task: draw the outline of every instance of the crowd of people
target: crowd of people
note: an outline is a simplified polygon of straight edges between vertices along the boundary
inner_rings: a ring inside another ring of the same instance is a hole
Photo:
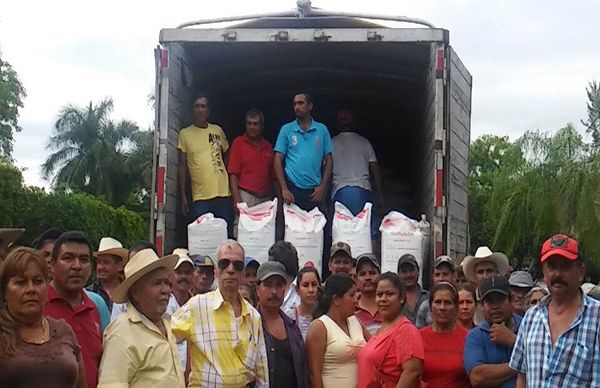
[[[192,254],[181,248],[161,258],[152,243],[144,240],[127,249],[111,237],[102,238],[96,251],[81,232],[49,230],[36,241],[35,248],[11,247],[0,268],[0,387],[336,387],[556,387],[566,383],[576,387],[600,387],[600,303],[593,287],[581,287],[586,271],[575,239],[558,234],[545,241],[539,257],[544,277],[535,281],[527,271],[511,271],[506,255],[481,247],[458,266],[450,256],[436,257],[431,274],[432,287],[427,292],[418,283],[420,268],[415,257],[407,253],[398,259],[398,272],[380,273],[380,259],[371,252],[354,257],[348,244],[338,241],[331,246],[330,275],[323,284],[319,271],[311,265],[300,269],[297,251],[291,243],[279,240],[269,249],[269,260],[262,263],[245,256],[244,248],[234,239],[221,244],[214,258]]]
[[[193,98],[193,124],[182,129],[178,136],[178,190],[182,213],[191,221],[208,212],[227,221],[229,237],[237,237],[238,213],[237,205],[243,203],[251,207],[278,197],[281,203],[294,204],[307,212],[316,207],[329,219],[334,209],[326,203],[341,202],[355,215],[362,211],[367,202],[375,204],[378,209],[383,209],[382,176],[373,147],[365,137],[359,134],[355,117],[349,109],[341,109],[338,113],[336,123],[336,136],[332,138],[326,125],[313,119],[313,98],[308,92],[300,92],[293,96],[293,108],[295,119],[281,126],[274,147],[263,135],[265,117],[259,109],[251,109],[246,112],[244,131],[229,144],[226,134],[220,126],[209,122],[210,109],[208,95],[200,94]],[[371,234],[374,241],[378,236],[376,216],[371,218]],[[283,238],[282,216],[277,220],[278,240]]]
[[[0,387],[272,387],[276,388],[475,387],[600,387],[600,305],[597,286],[583,284],[586,269],[576,240],[566,235],[554,235],[542,245],[539,259],[544,277],[535,280],[527,271],[512,271],[507,256],[483,246],[464,259],[440,255],[431,263],[432,273],[423,273],[419,259],[408,253],[398,257],[396,272],[382,272],[379,252],[353,252],[347,241],[332,242],[325,268],[300,267],[297,249],[289,242],[277,240],[268,251],[268,260],[261,262],[246,256],[244,247],[234,239],[221,242],[214,257],[193,254],[182,247],[163,257],[150,241],[141,241],[128,248],[112,237],[101,238],[95,251],[85,233],[48,229],[29,248],[9,246],[24,230],[0,228]],[[230,146],[222,128],[209,122],[209,98],[203,94],[193,100],[194,124],[179,131],[178,183],[182,210],[192,219],[209,212],[227,221],[230,236],[236,236],[236,204],[256,205],[276,196],[305,210],[319,207],[326,216],[325,200],[328,195],[357,215],[367,202],[382,205],[381,176],[372,145],[357,132],[352,112],[343,109],[336,117],[340,134],[331,139],[327,127],[311,118],[312,98],[308,93],[297,93],[292,101],[296,118],[282,127],[274,147],[262,137],[265,116],[255,108],[246,113],[244,134],[236,138]],[[430,278],[432,285],[428,291],[419,282],[419,278]],[[372,217],[372,239],[377,240],[376,219]]]

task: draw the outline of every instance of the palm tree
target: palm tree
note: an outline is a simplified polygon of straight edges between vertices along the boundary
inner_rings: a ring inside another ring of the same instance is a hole
[[[113,205],[118,206],[124,203],[138,180],[133,178],[126,167],[128,148],[135,144],[138,128],[135,123],[125,120],[114,122],[108,118],[114,106],[111,98],[107,98],[97,104],[90,103],[85,109],[70,104],[62,108],[55,123],[54,134],[50,139],[47,148],[53,152],[42,166],[42,173],[46,179],[52,178],[52,186],[63,185],[95,195],[102,195]]]

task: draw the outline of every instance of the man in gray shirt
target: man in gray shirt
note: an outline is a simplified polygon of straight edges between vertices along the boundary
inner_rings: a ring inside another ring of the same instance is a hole
[[[362,211],[367,201],[383,209],[382,179],[375,152],[370,142],[364,137],[356,132],[356,125],[353,113],[348,110],[340,110],[337,117],[337,126],[340,133],[332,139],[333,147],[332,203],[339,202],[343,204],[355,215]],[[373,241],[377,239],[376,218],[371,216],[371,233]]]

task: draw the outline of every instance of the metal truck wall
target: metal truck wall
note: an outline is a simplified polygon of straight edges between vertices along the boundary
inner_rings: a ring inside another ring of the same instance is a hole
[[[463,64],[454,50],[449,45],[447,50],[448,90],[446,98],[447,150],[446,192],[447,213],[446,228],[446,238],[448,254],[458,260],[462,260],[467,253],[469,244],[468,233],[468,159],[470,139],[470,128],[472,77]]]

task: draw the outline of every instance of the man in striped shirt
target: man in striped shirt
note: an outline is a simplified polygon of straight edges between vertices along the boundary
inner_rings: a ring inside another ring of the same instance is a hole
[[[549,288],[550,294],[542,299],[538,305],[527,311],[521,325],[509,365],[517,374],[517,387],[539,387],[543,388],[560,387],[600,387],[600,332],[598,328],[600,321],[600,302],[594,300],[583,293],[580,286],[584,278],[585,270],[579,253],[577,241],[565,235],[555,235],[543,244],[540,258],[544,279]]]
[[[188,387],[245,387],[250,384],[257,388],[265,388],[269,386],[267,358],[264,336],[260,314],[239,295],[238,288],[242,281],[245,255],[243,247],[236,241],[228,240],[220,246],[217,252],[217,262],[216,275],[218,282],[218,290],[194,296],[172,316],[172,331],[179,340],[187,340],[191,351],[191,370]]]

